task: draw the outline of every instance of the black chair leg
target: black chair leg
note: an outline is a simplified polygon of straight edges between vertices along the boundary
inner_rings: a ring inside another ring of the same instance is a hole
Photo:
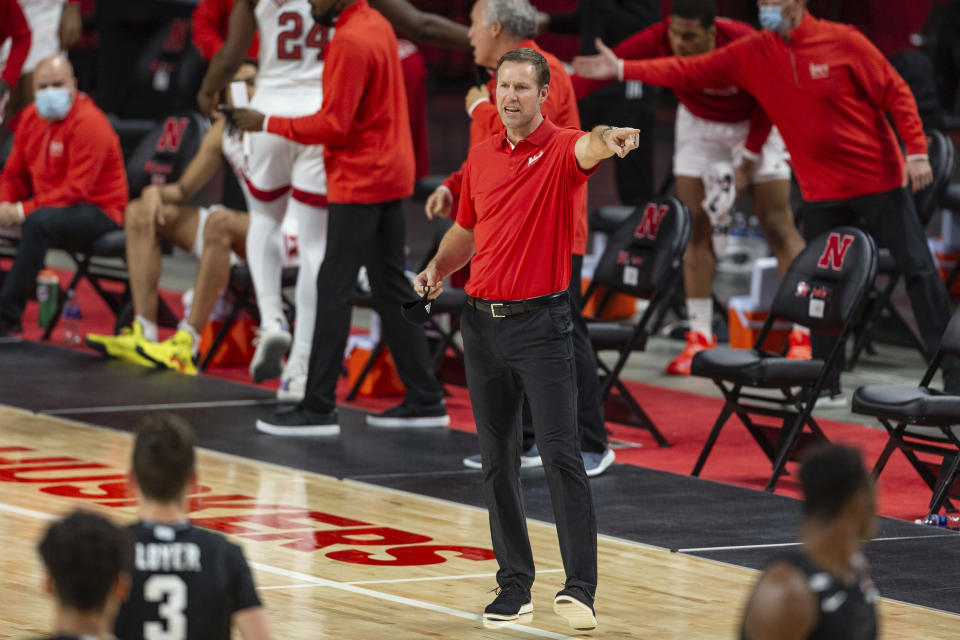
[[[723,427],[733,413],[735,405],[729,400],[727,400],[719,415],[697,460],[691,475],[695,476],[699,476],[712,449]]]
[[[872,479],[876,480],[884,468],[893,452],[902,445],[902,436],[906,425],[900,422],[895,429],[891,429],[885,420],[880,420],[891,434],[886,445],[876,462],[871,472]]]
[[[946,457],[941,466],[937,487],[931,499],[929,510],[930,514],[937,513],[946,500],[952,486],[957,477],[958,471],[960,467],[960,454],[955,454],[950,456],[950,461],[948,466]]]
[[[788,429],[784,427],[785,433],[781,433],[781,439],[777,456],[773,466],[773,470],[770,479],[769,479],[764,491],[773,492],[780,477],[785,472],[785,467],[793,448],[809,417],[811,415],[814,403],[810,402],[801,413],[797,415],[793,423]],[[815,386],[814,390],[819,391]]]

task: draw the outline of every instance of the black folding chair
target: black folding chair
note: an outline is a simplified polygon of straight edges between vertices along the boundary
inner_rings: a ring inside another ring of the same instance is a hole
[[[712,379],[723,395],[725,402],[691,474],[699,475],[722,429],[735,414],[773,464],[773,470],[765,489],[772,492],[795,448],[805,446],[808,439],[827,440],[812,414],[821,391],[838,380],[841,356],[848,335],[877,270],[877,249],[871,236],[854,227],[839,227],[814,239],[794,260],[776,292],[770,313],[752,349],[734,349],[723,347],[702,351],[694,356],[690,374]],[[808,326],[811,331],[839,337],[826,360],[793,360],[785,358],[786,346],[780,354],[764,352],[762,347],[775,321],[781,319]],[[779,419],[781,425],[761,425],[753,421],[751,414]],[[767,395],[745,391],[752,387],[772,390]],[[809,427],[810,434],[804,434],[804,427]]]
[[[584,295],[584,304],[596,295],[598,316],[616,291],[649,301],[637,323],[625,323],[588,321],[587,328],[595,351],[617,351],[617,359],[612,367],[598,359],[603,381],[602,391],[607,419],[650,431],[660,446],[670,446],[668,442],[620,378],[631,353],[644,350],[651,329],[650,323],[670,295],[681,273],[682,260],[691,232],[690,214],[684,205],[674,198],[655,198],[636,208],[611,237],[596,267],[593,279]],[[599,294],[601,285],[605,293]]]
[[[929,514],[937,513],[945,505],[950,512],[956,510],[949,500],[949,493],[960,473],[960,440],[955,427],[960,424],[960,396],[950,395],[929,386],[944,356],[960,356],[960,310],[953,315],[944,334],[939,348],[920,381],[918,386],[870,385],[858,388],[853,395],[852,410],[856,413],[876,417],[889,434],[886,446],[875,464],[872,472],[875,478],[879,476],[893,452],[899,449],[933,492],[929,505]],[[940,465],[923,461],[917,456],[918,452],[940,456]]]
[[[878,275],[886,276],[886,283],[882,288],[875,283],[869,294],[862,318],[853,333],[854,341],[852,352],[847,364],[847,370],[853,370],[865,348],[872,353],[871,333],[881,317],[886,315],[908,336],[913,346],[927,359],[933,354],[927,353],[926,347],[893,304],[890,298],[903,275],[887,249],[880,247],[878,257]],[[929,130],[928,135],[928,154],[933,170],[934,178],[931,184],[914,195],[915,206],[922,227],[926,228],[945,194],[955,163],[955,148],[949,137],[937,130]],[[891,215],[899,215],[903,212],[891,212]]]

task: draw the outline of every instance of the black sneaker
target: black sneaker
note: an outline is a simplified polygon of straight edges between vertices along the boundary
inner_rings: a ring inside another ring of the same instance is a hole
[[[271,418],[263,420],[257,420],[256,425],[257,430],[268,434],[280,436],[314,436],[337,435],[340,430],[338,414],[336,409],[328,413],[322,413],[298,406],[290,410],[275,413]]]
[[[565,588],[557,593],[554,600],[554,613],[566,619],[572,629],[584,631],[591,630],[597,627],[597,620],[592,603],[593,599],[582,587],[573,586]]]
[[[505,586],[496,588],[497,596],[484,610],[483,618],[490,620],[515,620],[521,615],[531,613],[533,609],[530,591],[515,583],[509,583]]]
[[[446,427],[450,422],[445,403],[443,401],[430,405],[420,405],[405,402],[380,414],[366,416],[366,421],[369,426],[384,427],[414,427],[418,428],[435,427]]]

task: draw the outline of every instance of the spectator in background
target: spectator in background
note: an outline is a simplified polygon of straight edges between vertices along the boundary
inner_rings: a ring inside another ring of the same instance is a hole
[[[195,437],[189,423],[173,414],[154,414],[143,418],[139,423],[131,457],[130,475],[139,496],[138,521],[128,527],[135,550],[130,595],[116,617],[115,634],[123,640],[153,640],[159,637],[183,640],[227,640],[234,625],[244,640],[269,640],[271,636],[266,612],[259,599],[253,577],[241,548],[220,534],[194,526],[187,518],[187,495],[196,488]]]
[[[935,354],[951,313],[946,289],[935,268],[912,198],[903,187],[909,182],[915,192],[930,184],[933,177],[918,109],[908,86],[871,42],[853,27],[814,18],[806,9],[806,0],[758,0],[763,31],[737,40],[727,46],[701,56],[622,61],[598,40],[599,55],[574,60],[577,74],[593,78],[623,77],[690,92],[731,85],[749,90],[782,134],[805,201],[802,218],[804,237],[808,241],[836,227],[846,224],[863,227],[889,250],[902,274],[928,358]],[[953,358],[943,359],[944,385],[948,393],[960,394],[960,362]],[[836,342],[831,336],[812,335],[813,357],[824,360]],[[844,400],[838,387],[824,390],[824,401],[838,404]],[[906,159],[885,114],[889,113],[906,147]]]
[[[536,11],[527,0],[477,0],[471,11],[471,27],[469,32],[476,62],[481,67],[493,70],[504,53],[524,47],[536,51],[546,59],[551,77],[549,96],[543,106],[543,114],[559,127],[581,128],[573,87],[561,62],[554,56],[541,50],[532,39],[536,28]],[[587,191],[585,186],[578,193],[569,294],[574,325],[573,341],[576,364],[578,421],[581,438],[581,451],[588,476],[600,475],[614,460],[615,454],[607,445],[606,428],[596,359],[582,315],[581,271],[587,240]],[[487,84],[470,89],[466,97],[467,112],[472,118],[470,129],[470,148],[505,130],[496,106],[496,79],[494,75]],[[446,180],[427,200],[426,209],[428,217],[449,217],[453,201],[459,197],[463,178],[463,166]],[[525,400],[523,410],[523,428],[522,461],[525,466],[539,466],[541,462],[535,440],[529,404]],[[481,468],[481,459],[478,453],[464,459],[464,465],[473,468]]]
[[[580,101],[580,119],[586,129],[605,122],[617,122],[624,126],[637,128],[641,131],[639,148],[625,158],[617,158],[614,164],[618,194],[623,204],[639,205],[654,193],[653,149],[654,145],[654,118],[659,100],[659,90],[654,87],[647,87],[638,82],[625,82],[619,81]],[[633,34],[653,24],[659,18],[660,0],[581,0],[573,12],[561,13],[539,13],[539,31],[559,34],[580,36],[581,55],[595,54],[594,40],[599,37],[609,44],[617,44]]]
[[[13,149],[0,177],[0,232],[20,236],[19,248],[12,267],[0,287],[0,335],[19,329],[21,315],[49,247],[83,251],[104,234],[120,229],[128,197],[127,181],[119,141],[103,112],[85,94],[78,92],[72,66],[64,56],[55,56],[39,62],[33,77],[36,102],[26,109],[14,138]]]
[[[21,75],[23,66],[30,52],[32,36],[29,25],[17,0],[0,0],[0,42],[10,39],[10,50],[2,66],[2,73],[0,73],[0,121],[4,120],[11,88],[16,85]]]
[[[50,525],[37,547],[46,572],[46,589],[55,602],[54,633],[48,640],[113,640],[113,624],[119,607],[129,594],[133,552],[131,540],[127,534],[104,517],[87,511],[78,510]]]
[[[802,640],[833,638],[849,640],[874,640],[877,636],[876,600],[880,596],[869,574],[867,561],[861,550],[877,532],[875,488],[864,467],[859,452],[846,447],[829,445],[811,452],[800,467],[800,480],[804,498],[799,547],[770,560],[752,591],[743,614],[740,636],[743,640],[789,639]]]
[[[367,415],[368,425],[390,427],[434,427],[449,424],[442,388],[435,376],[422,328],[405,322],[399,307],[415,296],[404,272],[405,225],[401,199],[413,193],[414,158],[396,37],[389,23],[364,0],[311,0],[313,18],[320,24],[336,24],[336,31],[327,48],[323,77],[325,99],[319,112],[303,117],[282,117],[245,109],[234,110],[234,120],[242,130],[271,133],[305,145],[324,145],[324,158],[329,171],[330,207],[327,250],[317,278],[317,295],[326,309],[317,314],[306,395],[295,409],[256,423],[259,430],[277,435],[315,435],[339,433],[339,417],[336,410],[336,388],[350,326],[352,295],[361,263],[366,265],[375,309],[383,321],[384,336],[407,392],[402,404],[379,415]]]
[[[41,60],[58,54],[65,53],[81,35],[82,25],[79,0],[19,0],[31,32],[31,41],[28,55],[22,67],[20,80],[12,90],[8,111],[11,120],[9,127],[12,131],[15,127],[15,122],[12,118],[26,105],[33,101],[33,94],[31,74]],[[12,48],[9,44],[0,47],[0,67],[4,66],[2,61],[10,55]]]
[[[712,288],[716,271],[716,256],[712,241],[714,225],[729,221],[729,210],[725,208],[708,213],[704,205],[708,175],[722,163],[736,169],[738,191],[750,184],[755,212],[777,259],[780,272],[784,274],[804,244],[794,222],[790,204],[791,172],[788,155],[782,139],[754,98],[735,86],[693,92],[675,91],[680,105],[677,110],[673,166],[677,195],[691,212],[693,230],[684,260],[684,287],[689,328],[686,348],[667,365],[667,374],[689,375],[693,355],[714,345]],[[674,55],[691,56],[702,54],[754,33],[755,29],[748,24],[723,18],[716,19],[715,0],[674,0],[669,18],[627,38],[613,49],[618,56],[629,59],[648,59]],[[810,359],[810,338],[807,329],[797,327],[791,332],[789,358]],[[573,81],[579,98],[602,88],[610,81],[592,81],[574,75]],[[733,205],[734,191],[730,189],[729,206]]]

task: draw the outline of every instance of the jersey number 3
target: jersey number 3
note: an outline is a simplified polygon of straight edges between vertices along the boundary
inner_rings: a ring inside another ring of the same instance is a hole
[[[184,640],[187,636],[187,618],[185,614],[187,603],[187,585],[180,577],[173,575],[153,575],[144,582],[144,599],[148,602],[160,603],[158,608],[161,622],[152,621],[144,623],[143,636],[145,640]]]
[[[280,29],[277,42],[277,58],[283,60],[301,59],[303,55],[303,44],[299,41],[303,33],[303,19],[301,14],[294,12],[286,12],[279,15],[278,20]],[[315,22],[307,35],[304,43],[306,47],[318,49],[316,60],[323,60],[328,31]]]

